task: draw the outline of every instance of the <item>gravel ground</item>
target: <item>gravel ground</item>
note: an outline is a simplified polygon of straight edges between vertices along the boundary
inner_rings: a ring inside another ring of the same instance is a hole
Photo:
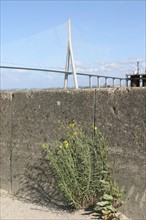
[[[87,220],[94,219],[98,220],[98,218],[92,214],[92,215],[87,212],[85,212],[82,210],[76,212],[70,213],[66,211],[62,211],[51,208],[44,207],[37,205],[32,204],[24,202],[25,201],[20,201],[16,198],[12,196],[5,191],[4,190],[0,190],[0,219],[3,220],[29,220],[34,220],[32,219],[39,220],[82,220],[89,219]],[[127,220],[129,219],[122,215],[121,218],[121,220]]]

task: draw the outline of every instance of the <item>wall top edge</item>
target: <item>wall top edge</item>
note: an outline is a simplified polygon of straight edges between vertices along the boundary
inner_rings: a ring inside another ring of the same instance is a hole
[[[52,93],[71,93],[86,92],[105,91],[109,92],[122,91],[146,91],[146,87],[119,87],[121,88],[117,87],[118,88],[114,87],[116,88],[96,88],[74,89],[38,89],[26,90],[28,89],[24,90],[1,90],[0,93],[1,97],[5,97],[9,98],[13,96],[11,95],[18,93],[23,93],[21,94],[25,93],[29,94],[36,93],[45,93],[43,92]]]

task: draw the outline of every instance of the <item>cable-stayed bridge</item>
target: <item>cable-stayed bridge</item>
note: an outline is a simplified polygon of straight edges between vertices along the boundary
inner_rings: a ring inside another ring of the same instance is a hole
[[[71,30],[70,20],[67,22],[58,26],[19,40],[5,44],[2,44],[1,51],[1,64],[0,68],[1,72],[1,89],[25,88],[29,89],[34,88],[62,88],[101,87],[105,87],[126,86],[130,85],[130,79],[127,75],[125,78],[126,70],[121,64],[118,70],[118,65],[107,65],[107,63],[98,63],[96,58],[100,58],[96,46],[87,40],[82,33],[73,28],[72,33]],[[112,72],[115,68],[115,72],[113,76]],[[133,68],[134,61],[130,67]],[[142,86],[142,80],[140,77],[141,84]]]

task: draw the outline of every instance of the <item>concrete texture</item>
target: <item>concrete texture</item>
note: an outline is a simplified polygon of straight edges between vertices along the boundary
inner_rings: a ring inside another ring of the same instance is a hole
[[[145,219],[146,215],[145,207],[146,207],[145,195],[146,191],[146,165],[145,161],[146,145],[146,91],[145,89],[141,90],[137,89],[132,90],[130,89],[111,89],[107,90],[96,90],[96,105],[95,122],[97,125],[107,136],[109,144],[109,149],[110,155],[109,160],[112,167],[114,171],[115,177],[120,186],[127,192],[127,198],[129,201],[127,205],[123,206],[122,210],[128,217],[132,217],[134,220]]]
[[[5,189],[10,190],[11,190],[11,162],[12,156],[11,158],[12,153],[11,151],[12,133],[12,94],[8,92],[4,92],[6,93],[2,93],[0,97],[0,133],[0,169],[1,173],[0,178],[0,184],[2,188],[4,187]]]
[[[115,89],[110,88],[106,89],[74,90],[58,90],[26,91],[2,91],[0,100],[1,108],[0,114],[1,118],[1,146],[0,144],[1,158],[0,162],[1,164],[1,188],[11,191],[13,193],[23,193],[25,197],[41,204],[58,204],[58,194],[57,190],[52,190],[52,186],[54,186],[53,175],[50,170],[47,161],[44,160],[40,146],[43,143],[49,142],[58,138],[63,131],[59,129],[59,121],[67,123],[74,119],[79,123],[81,123],[88,132],[93,124],[100,128],[108,138],[110,155],[109,160],[113,168],[117,180],[120,186],[126,191],[126,195],[129,200],[128,205],[122,207],[123,213],[134,220],[144,220],[146,215],[145,210],[146,170],[145,164],[146,140],[145,136],[146,132],[146,88],[136,88],[130,89],[123,88]]]

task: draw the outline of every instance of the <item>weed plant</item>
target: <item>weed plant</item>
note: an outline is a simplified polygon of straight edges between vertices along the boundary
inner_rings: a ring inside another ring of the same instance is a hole
[[[110,172],[110,168],[108,164],[108,157],[107,142],[105,137],[95,125],[92,129],[91,135],[87,135],[83,130],[81,126],[74,123],[70,124],[61,128],[64,129],[64,135],[62,139],[54,142],[52,146],[45,144],[41,145],[47,152],[47,157],[56,175],[56,179],[58,187],[61,191],[67,200],[70,205],[77,209],[84,208],[94,205],[98,202],[96,211],[100,211],[105,208],[101,202],[107,200],[111,203],[107,205],[113,205],[114,199],[110,198],[116,198],[118,191],[115,191],[119,188],[113,188],[113,184]],[[110,210],[115,212],[115,208],[110,208]],[[102,214],[104,215],[104,210]]]

